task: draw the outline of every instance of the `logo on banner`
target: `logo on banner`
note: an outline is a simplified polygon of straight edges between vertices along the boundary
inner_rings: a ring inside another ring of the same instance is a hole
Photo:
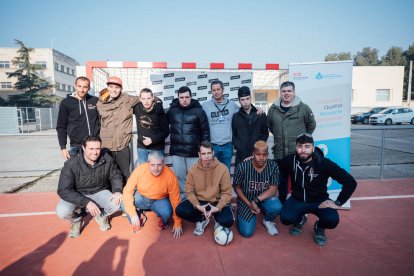
[[[223,87],[228,86],[229,86],[229,82],[225,82],[227,83],[223,83]]]
[[[174,73],[170,73],[162,75],[165,77],[163,78],[173,77],[174,75]]]
[[[162,84],[163,81],[161,80],[157,80],[159,81],[154,81],[153,80],[152,85]]]
[[[234,91],[239,89],[241,87],[232,87],[231,86],[230,91]]]
[[[174,96],[167,96],[169,97],[164,97],[164,101],[169,101],[174,99]]]
[[[185,81],[185,77],[180,77],[182,78],[177,78],[176,77],[175,82],[178,82]]]
[[[207,97],[202,97],[197,99],[199,101],[206,101],[207,99]]]
[[[248,80],[242,80],[241,83],[243,84],[247,83],[251,83],[251,79],[246,79]]]
[[[164,89],[169,89],[174,88],[174,85],[166,85],[165,84]]]
[[[198,94],[194,92],[195,93],[190,94],[193,96],[191,97],[194,97]]]
[[[319,72],[315,75],[315,79],[319,80],[326,79],[336,79],[344,77],[340,74],[334,73],[327,73],[321,74],[323,73]]]
[[[236,76],[232,76],[231,75],[230,80],[240,79],[240,75],[234,75]]]
[[[302,75],[302,72],[293,72],[292,74],[293,80],[304,80],[308,79],[308,76],[306,76]]]
[[[160,96],[164,93],[162,92],[157,92],[152,94],[155,96]]]
[[[200,86],[196,89],[199,90],[206,90],[207,88],[207,86]]]
[[[218,80],[218,78],[213,78],[215,79],[209,79],[208,82],[210,83],[214,81]]]
[[[206,74],[201,74],[203,75],[198,75],[197,79],[198,77],[198,79],[207,78],[208,75]]]
[[[187,82],[186,85],[188,86],[192,86],[197,84],[197,82],[195,81],[193,82]]]

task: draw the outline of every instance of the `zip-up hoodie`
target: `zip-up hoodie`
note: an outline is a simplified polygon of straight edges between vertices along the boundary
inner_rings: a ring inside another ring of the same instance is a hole
[[[316,146],[312,158],[312,160],[307,163],[301,163],[296,154],[291,154],[278,161],[280,169],[290,174],[292,182],[292,196],[298,200],[309,203],[322,202],[329,199],[327,188],[328,178],[330,177],[343,186],[341,191],[337,199],[341,206],[349,199],[356,188],[357,183],[353,177],[346,171],[340,167],[334,162],[327,158],[325,158],[323,152]]]
[[[214,202],[218,202],[216,207],[220,210],[228,204],[230,203],[232,196],[232,188],[229,171],[225,165],[220,163],[215,156],[209,168],[203,168],[200,160],[190,168],[186,177],[185,190],[187,198],[194,206],[200,204],[200,200],[212,203]]]
[[[67,98],[63,99],[60,104],[56,128],[57,131],[59,144],[61,149],[65,149],[67,142],[67,136],[69,136],[71,147],[81,147],[84,138],[89,135],[99,136],[100,126],[99,114],[96,105],[98,101],[97,97],[87,94],[84,100],[80,100],[75,97],[76,93],[75,91],[74,93],[67,95]]]

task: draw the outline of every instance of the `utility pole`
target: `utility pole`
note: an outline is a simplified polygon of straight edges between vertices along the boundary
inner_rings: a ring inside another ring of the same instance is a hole
[[[408,102],[408,106],[411,107],[411,89],[412,73],[412,68],[413,62],[414,61],[410,60],[409,72],[408,85],[407,98]]]

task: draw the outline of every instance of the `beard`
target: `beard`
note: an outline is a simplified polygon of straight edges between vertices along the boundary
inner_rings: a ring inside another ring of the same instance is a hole
[[[312,158],[312,154],[306,154],[298,155],[297,153],[298,158],[301,163],[305,163],[309,162]]]

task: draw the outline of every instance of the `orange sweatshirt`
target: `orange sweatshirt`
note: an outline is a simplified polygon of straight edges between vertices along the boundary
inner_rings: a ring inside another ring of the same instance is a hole
[[[220,211],[225,206],[230,203],[232,196],[232,188],[229,172],[226,166],[218,161],[216,157],[208,169],[203,168],[200,160],[189,169],[187,176],[185,186],[185,190],[187,198],[194,206],[200,204],[199,200],[211,202],[219,202],[216,206]]]
[[[138,166],[133,172],[129,178],[123,192],[123,199],[126,210],[129,216],[133,216],[137,215],[134,203],[134,193],[136,189],[142,196],[151,199],[162,199],[168,197],[171,203],[173,209],[174,227],[181,227],[182,223],[181,218],[178,217],[175,212],[176,208],[180,201],[180,191],[177,179],[171,169],[164,165],[161,174],[157,176],[152,175],[149,167],[149,163],[145,163]]]

